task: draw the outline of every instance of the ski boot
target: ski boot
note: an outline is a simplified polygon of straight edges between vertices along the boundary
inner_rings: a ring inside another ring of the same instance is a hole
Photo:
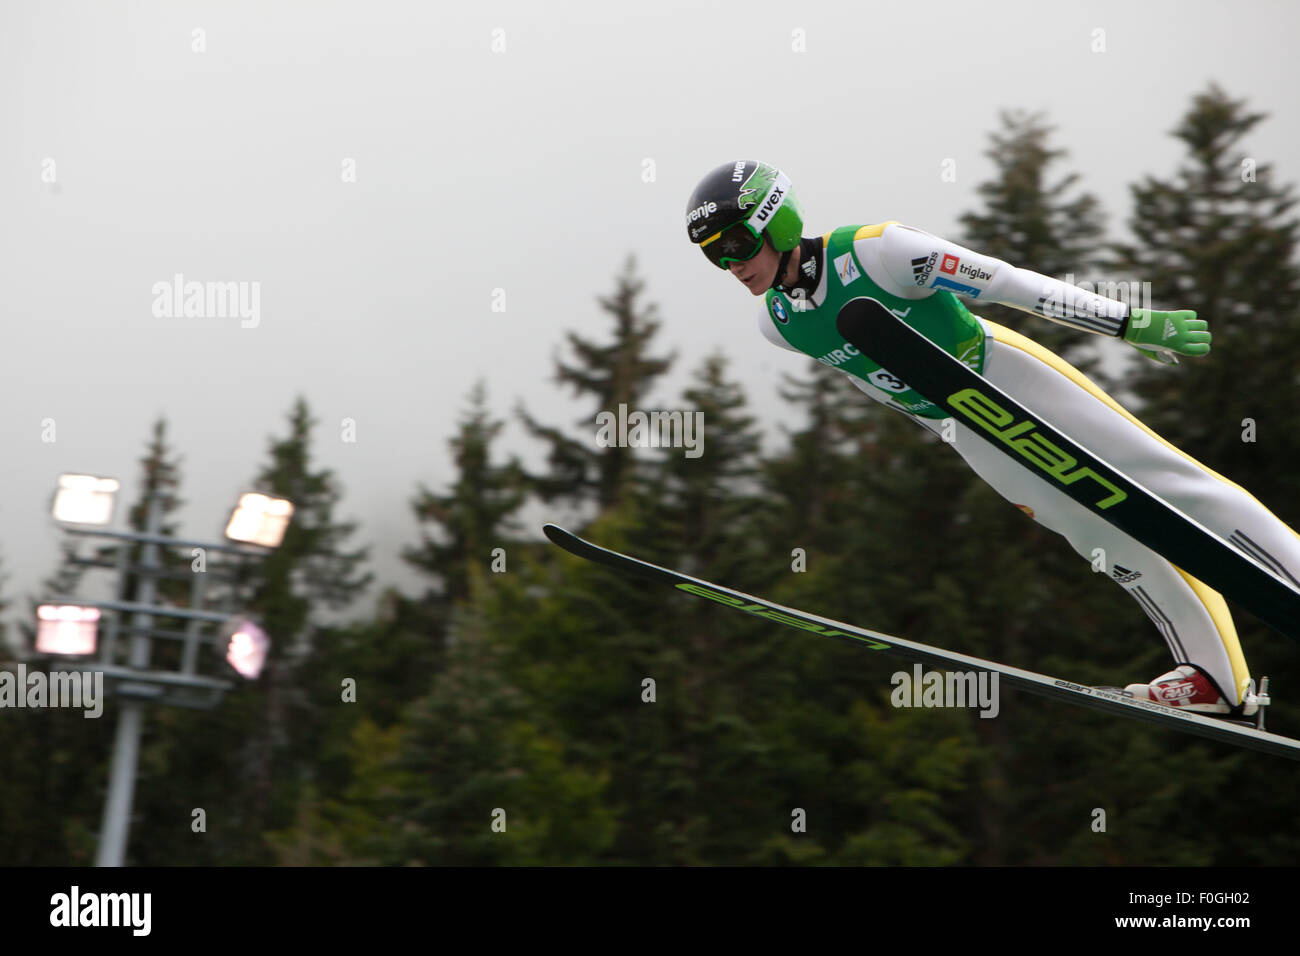
[[[1205,673],[1194,665],[1183,664],[1145,684],[1128,684],[1122,692],[1134,698],[1149,700],[1192,712],[1222,718],[1262,730],[1264,723],[1264,709],[1270,702],[1267,677],[1261,678],[1259,691],[1252,678],[1240,704],[1233,705],[1229,703]]]

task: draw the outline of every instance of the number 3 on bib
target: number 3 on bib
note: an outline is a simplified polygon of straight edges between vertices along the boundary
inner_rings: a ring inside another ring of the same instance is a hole
[[[868,380],[877,387],[883,390],[893,392],[904,392],[910,388],[899,378],[886,370],[882,368],[868,375]]]

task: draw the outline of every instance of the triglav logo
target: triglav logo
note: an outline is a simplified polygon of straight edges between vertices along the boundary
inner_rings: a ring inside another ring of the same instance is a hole
[[[161,281],[154,283],[151,290],[155,297],[151,313],[158,318],[240,318],[242,328],[254,328],[260,324],[260,282],[213,282],[185,281],[183,274],[176,273],[171,282]]]
[[[609,411],[599,412],[596,417],[597,430],[596,439],[599,447],[681,447],[686,449],[684,455],[688,458],[699,458],[703,453],[704,412],[658,411],[647,412],[638,410],[628,412],[626,403],[620,403],[617,414]]]
[[[85,719],[99,718],[103,711],[103,671],[79,671],[46,673],[39,671],[28,672],[26,664],[18,663],[16,672],[0,671],[0,708],[64,708],[83,709]]]

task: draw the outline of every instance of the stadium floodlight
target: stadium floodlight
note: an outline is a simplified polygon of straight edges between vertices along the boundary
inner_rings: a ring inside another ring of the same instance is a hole
[[[269,637],[256,624],[246,619],[236,621],[227,648],[226,660],[236,671],[249,680],[254,680],[259,676],[265,661],[270,643]]]
[[[259,493],[247,493],[242,495],[228,522],[225,533],[227,538],[233,541],[258,545],[267,548],[277,548],[281,542],[293,511],[293,504],[286,499],[275,498]]]
[[[81,474],[62,474],[59,479],[51,513],[57,521],[73,524],[107,525],[112,519],[116,493],[121,485],[117,479]]]
[[[97,644],[97,628],[101,613],[97,608],[74,605],[47,605],[37,607],[38,626],[35,641],[36,653],[66,656],[94,655]]]

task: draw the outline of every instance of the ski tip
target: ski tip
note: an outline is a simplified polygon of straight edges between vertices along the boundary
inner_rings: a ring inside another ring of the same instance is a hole
[[[567,539],[573,537],[569,532],[555,524],[549,522],[543,525],[543,532],[550,541],[558,545]]]

